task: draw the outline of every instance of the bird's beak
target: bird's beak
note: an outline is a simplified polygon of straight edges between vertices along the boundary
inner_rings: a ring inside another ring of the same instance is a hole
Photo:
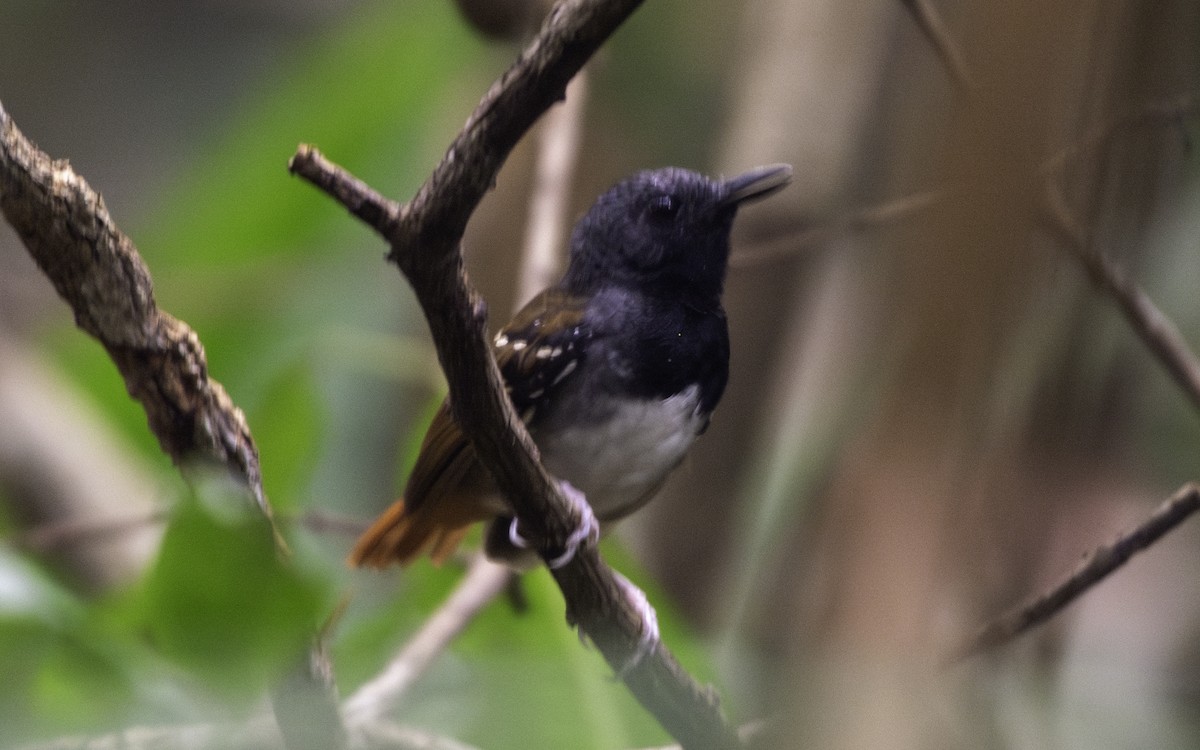
[[[776,192],[786,186],[792,178],[793,168],[787,164],[774,164],[756,168],[724,182],[726,193],[721,200],[722,205],[736,205],[746,202],[763,198]]]

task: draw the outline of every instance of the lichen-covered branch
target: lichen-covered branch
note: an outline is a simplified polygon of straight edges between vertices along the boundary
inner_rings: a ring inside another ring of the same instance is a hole
[[[209,377],[203,348],[193,329],[156,306],[150,274],[131,240],[115,225],[101,198],[65,160],[52,160],[21,133],[0,103],[0,209],[21,238],[33,258],[72,310],[78,326],[103,345],[123,376],[129,393],[143,405],[150,427],[164,451],[182,468],[204,463],[221,466],[246,485],[265,514],[271,515],[263,492],[257,451],[241,410],[235,406],[219,382]]]
[[[163,449],[184,473],[215,466],[242,484],[270,522],[274,520],[263,490],[257,450],[243,414],[216,380],[209,378],[204,348],[192,328],[156,306],[150,273],[130,238],[116,226],[98,193],[63,160],[53,160],[29,141],[0,104],[0,210],[21,238],[33,258],[72,310],[78,326],[104,346],[124,379],[128,393],[142,404],[150,427]],[[310,747],[294,730],[294,716],[325,712],[333,739],[323,747],[336,747],[342,736],[331,676],[310,673],[307,667],[297,673],[288,694],[303,697],[302,710],[293,710],[298,701],[277,702],[277,719],[288,749]],[[309,654],[315,664],[324,658],[316,650]],[[275,535],[276,545],[285,550],[282,537]],[[298,692],[297,684],[311,690]]]

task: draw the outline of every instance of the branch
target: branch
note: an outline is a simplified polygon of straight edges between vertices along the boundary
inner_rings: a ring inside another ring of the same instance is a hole
[[[1134,332],[1153,353],[1196,408],[1200,408],[1200,363],[1173,322],[1159,310],[1147,293],[1094,245],[1087,228],[1074,217],[1067,203],[1059,180],[1070,161],[1101,147],[1113,137],[1131,128],[1195,114],[1200,103],[1194,94],[1188,93],[1154,104],[1088,131],[1079,141],[1057,153],[1040,168],[1047,182],[1042,217],[1048,229],[1082,265],[1093,284],[1115,302]],[[985,625],[955,654],[954,661],[991,650],[1044,623],[1097,583],[1185,520],[1200,507],[1200,489],[1194,484],[1185,485],[1143,522],[1109,544],[1095,549],[1063,582]]]
[[[1137,335],[1158,359],[1195,407],[1200,408],[1200,362],[1192,352],[1186,340],[1175,325],[1154,303],[1141,287],[1133,281],[1112,261],[1092,245],[1084,227],[1076,221],[1067,208],[1060,190],[1053,188],[1049,191],[1047,203],[1048,226],[1063,242],[1067,249],[1081,264],[1094,285],[1111,297]]]
[[[363,685],[343,702],[343,713],[347,727],[352,732],[357,732],[392,713],[401,703],[409,687],[426,672],[436,658],[466,627],[483,608],[505,589],[513,574],[507,567],[489,561],[479,553],[472,561],[465,576],[433,615],[423,623],[419,631],[407,642],[379,675]]]
[[[563,244],[572,177],[577,160],[579,140],[587,92],[585,72],[581,71],[568,85],[569,96],[563,103],[550,109],[538,127],[538,147],[528,219],[514,308],[519,309],[540,289],[551,284],[560,266],[559,252]],[[363,685],[344,702],[343,711],[351,732],[393,712],[400,706],[407,691],[428,669],[436,659],[486,606],[502,592],[518,581],[507,567],[490,562],[480,553],[471,560],[467,572],[447,598],[414,635],[392,658],[379,675]]]
[[[902,4],[908,8],[921,31],[926,37],[945,66],[956,84],[963,89],[972,89],[975,85],[960,49],[949,32],[941,16],[928,0],[901,0]]]
[[[485,333],[485,307],[466,280],[459,247],[465,224],[511,149],[544,110],[564,95],[566,84],[607,37],[640,4],[640,0],[570,0],[555,6],[541,31],[515,64],[491,87],[432,174],[409,204],[401,205],[384,198],[307,146],[301,146],[289,164],[291,171],[323,189],[376,230],[390,245],[389,257],[409,280],[426,316],[449,386],[454,416],[533,539],[548,540],[545,549],[558,548],[580,522],[538,460],[535,447],[507,397]],[[653,643],[646,654],[641,639],[652,627],[624,594],[625,589],[594,548],[582,548],[568,564],[552,572],[566,599],[568,619],[586,633],[638,699],[685,748],[737,747],[737,735],[724,721],[712,693],[694,682],[660,643]]]
[[[538,148],[521,269],[514,306],[517,310],[544,288],[553,283],[560,274],[561,252],[568,229],[567,210],[583,121],[583,110],[587,95],[587,71],[581,71],[569,84],[569,96],[559,105],[549,110],[539,129]]]
[[[131,240],[114,224],[101,198],[64,160],[54,161],[24,137],[0,104],[0,209],[21,238],[32,257],[73,310],[76,324],[103,345],[124,378],[129,394],[142,403],[151,429],[166,454],[182,469],[196,463],[218,464],[244,484],[268,518],[271,512],[262,490],[258,453],[243,415],[217,381],[209,378],[203,347],[192,329],[156,306],[150,274]]]
[[[230,724],[203,724],[132,727],[112,734],[93,736],[75,736],[23,745],[12,750],[135,750],[211,750],[216,747],[231,750],[288,750],[275,723],[270,716],[259,716],[240,723]],[[363,729],[364,746],[376,750],[475,750],[471,746],[443,737],[409,727],[386,722],[377,722]]]
[[[743,222],[741,234],[743,250],[735,251],[730,258],[730,268],[745,268],[775,261],[826,244],[847,233],[875,229],[904,221],[942,203],[950,193],[949,187],[913,193],[846,213],[816,225],[811,225],[801,216],[794,214],[778,215],[756,222]]]
[[[1074,571],[1052,588],[996,618],[983,627],[951,657],[953,662],[994,649],[1009,642],[1048,620],[1139,552],[1143,551],[1200,509],[1200,486],[1190,482],[1179,490],[1142,523],[1122,534],[1112,542],[1098,547],[1088,554]]]
[[[130,238],[115,225],[100,196],[63,160],[54,161],[25,138],[0,104],[0,209],[23,241],[32,257],[73,311],[76,324],[103,345],[121,373],[129,393],[141,403],[160,446],[186,475],[198,468],[216,465],[246,488],[274,529],[273,514],[263,491],[257,450],[242,411],[234,404],[218,381],[209,378],[203,346],[192,328],[156,306],[150,273]],[[292,677],[292,684],[275,690],[277,718],[289,748],[308,748],[307,739],[294,734],[293,717],[330,716],[327,747],[341,738],[331,675],[320,672],[326,663],[320,650],[314,650]],[[287,551],[278,531],[273,535],[278,551]]]
[[[1181,121],[1184,117],[1195,116],[1200,112],[1200,95],[1195,92],[1184,92],[1165,99],[1146,103],[1113,119],[1093,126],[1067,146],[1061,149],[1042,165],[1041,170],[1049,179],[1060,176],[1070,162],[1101,149],[1117,137],[1139,128]]]

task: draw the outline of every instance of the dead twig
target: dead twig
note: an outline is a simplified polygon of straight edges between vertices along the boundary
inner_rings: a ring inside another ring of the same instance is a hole
[[[378,675],[361,686],[343,702],[343,713],[347,727],[353,733],[386,717],[399,707],[410,686],[421,676],[485,606],[506,588],[513,574],[507,567],[489,561],[481,554],[477,554],[472,560],[464,577],[437,610],[405,644]]]
[[[1200,509],[1200,487],[1190,482],[1179,490],[1144,521],[1110,542],[1091,551],[1069,575],[1051,588],[994,619],[977,631],[951,658],[953,662],[994,649],[1011,641],[1050,619],[1088,590],[1124,564],[1134,555],[1146,549]]]
[[[1095,287],[1112,299],[1140,340],[1144,343],[1196,408],[1200,410],[1200,362],[1177,327],[1154,303],[1148,294],[1095,246],[1088,228],[1077,220],[1067,204],[1061,184],[1062,174],[1072,160],[1094,151],[1133,126],[1151,124],[1196,113],[1199,104],[1194,94],[1184,94],[1142,109],[1089,130],[1080,140],[1059,152],[1041,167],[1047,183],[1042,215],[1045,227],[1081,265]],[[954,655],[956,660],[996,648],[1045,622],[1140,551],[1144,550],[1200,508],[1200,491],[1194,483],[1184,486],[1142,523],[1122,535],[1118,539],[1091,552],[1074,572],[1049,590],[986,624]]]
[[[555,281],[560,274],[568,224],[567,216],[587,94],[587,71],[581,71],[569,84],[565,100],[549,110],[539,127],[538,146],[524,247],[514,309],[518,309],[541,290]]]
[[[1052,186],[1048,190],[1045,208],[1046,225],[1080,263],[1094,285],[1114,301],[1135,333],[1156,357],[1196,408],[1200,409],[1200,362],[1179,330],[1138,284],[1128,277],[1119,266],[1094,247],[1086,228],[1075,219],[1067,206],[1061,190]]]

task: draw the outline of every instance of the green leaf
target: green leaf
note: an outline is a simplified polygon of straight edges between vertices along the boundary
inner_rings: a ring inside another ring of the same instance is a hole
[[[447,143],[435,145],[430,134],[431,110],[443,101],[450,84],[476,63],[482,47],[463,27],[450,7],[441,2],[369,3],[360,13],[350,14],[340,29],[281,59],[278,66],[248,88],[244,113],[219,128],[220,140],[211,144],[211,158],[198,159],[144,236],[156,259],[169,258],[183,267],[245,262],[305,248],[323,226],[357,228],[331,200],[287,174],[286,163],[300,142],[312,143],[379,189],[411,188]]]
[[[166,531],[160,552],[146,583],[142,615],[145,627],[156,648],[200,678],[205,686],[235,699],[253,697],[292,664],[315,633],[326,599],[322,583],[279,558],[268,523],[249,513],[214,513],[212,497],[202,502],[190,500],[180,505]],[[242,498],[230,498],[228,508],[235,508]]]
[[[309,368],[299,366],[280,372],[249,416],[259,450],[265,491],[277,513],[285,513],[295,508],[310,480],[319,454],[323,415],[318,405],[320,401]]]
[[[3,676],[0,685],[0,739],[14,741],[33,736],[41,727],[53,727],[57,730],[76,730],[121,718],[131,693],[131,677],[110,650],[111,642],[96,630],[83,603],[5,545],[0,545],[0,662]]]

